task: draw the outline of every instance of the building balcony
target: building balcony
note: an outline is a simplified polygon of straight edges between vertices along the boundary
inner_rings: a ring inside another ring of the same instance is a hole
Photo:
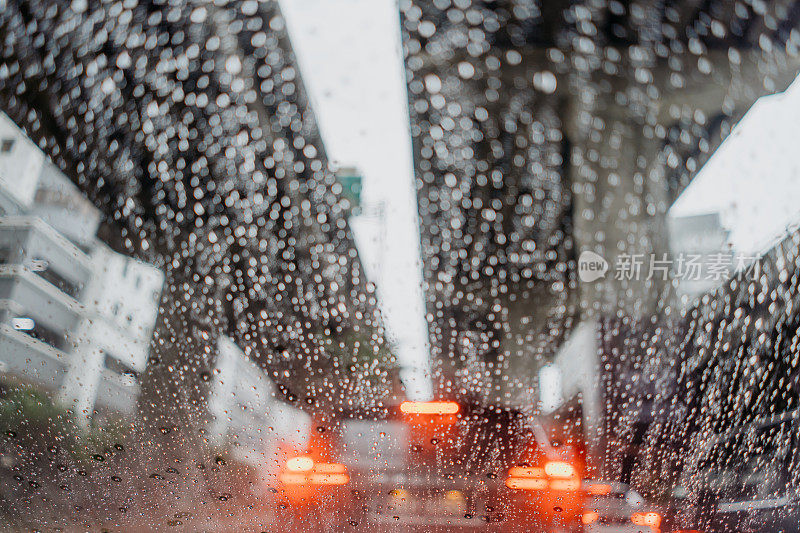
[[[65,293],[79,300],[83,288],[93,275],[90,258],[79,248],[40,219],[28,217],[5,217],[0,220],[0,263],[24,266]]]
[[[0,374],[12,376],[18,381],[37,385],[51,391],[59,388],[66,372],[68,356],[63,352],[40,340],[34,338],[5,324],[0,324]]]
[[[50,283],[26,268],[19,266],[0,265],[0,314],[4,315],[5,323],[9,325],[9,320],[19,317],[29,318],[34,321],[35,328],[50,332],[49,337],[55,337],[56,348],[65,349],[67,334],[74,329],[80,319],[84,309],[75,299],[69,296]]]

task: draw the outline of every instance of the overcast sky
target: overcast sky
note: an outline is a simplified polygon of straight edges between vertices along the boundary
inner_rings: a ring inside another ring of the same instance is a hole
[[[343,166],[356,165],[364,177],[363,203],[365,214],[351,220],[361,255],[371,280],[377,283],[385,319],[396,346],[409,396],[421,399],[431,397],[428,367],[429,353],[423,300],[416,199],[413,178],[407,105],[400,42],[398,9],[395,0],[280,0],[306,85],[317,115],[329,157]]]

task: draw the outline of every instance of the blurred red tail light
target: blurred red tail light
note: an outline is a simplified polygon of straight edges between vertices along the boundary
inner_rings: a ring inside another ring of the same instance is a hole
[[[305,456],[298,457],[294,457],[286,461],[286,469],[292,472],[306,472],[312,470],[314,467],[314,462],[312,458]]]
[[[350,479],[346,467],[342,464],[336,463],[316,462],[308,457],[302,456],[289,459],[286,463],[285,471],[279,474],[279,480],[286,485],[343,485],[349,482]]]
[[[320,474],[346,474],[346,468],[343,464],[335,463],[317,463],[314,468],[314,472]]]
[[[602,495],[606,495],[610,493],[612,489],[611,485],[603,483],[595,483],[588,486],[587,491],[589,494],[598,496]]]
[[[350,479],[347,474],[339,473],[340,474],[332,473],[313,473],[308,476],[309,483],[313,485],[343,485],[348,483]]]
[[[582,525],[588,525],[593,523],[599,520],[599,513],[592,511],[583,514],[581,518]]]
[[[507,487],[516,490],[542,490],[546,488],[548,483],[546,479],[542,478],[511,477],[508,477],[505,483]]]
[[[400,404],[400,411],[405,414],[449,415],[453,415],[459,413],[460,407],[458,403],[449,401],[431,401],[425,402],[405,401]]]
[[[575,468],[569,463],[562,461],[548,461],[545,465],[544,470],[547,475],[554,478],[568,479],[575,476]]]
[[[554,480],[550,482],[550,489],[557,491],[577,491],[580,487],[580,480],[576,479],[564,479]]]
[[[516,490],[543,490],[547,488],[556,491],[577,491],[580,487],[580,480],[574,467],[569,463],[561,461],[548,461],[543,468],[535,467],[513,467],[509,469],[508,476],[505,483],[507,487]]]
[[[529,477],[544,478],[545,474],[544,469],[536,467],[513,467],[509,469],[508,476],[511,477]]]
[[[660,526],[662,518],[660,514],[655,512],[647,512],[643,513],[633,513],[631,516],[631,520],[633,524],[640,526],[646,526],[656,528]]]

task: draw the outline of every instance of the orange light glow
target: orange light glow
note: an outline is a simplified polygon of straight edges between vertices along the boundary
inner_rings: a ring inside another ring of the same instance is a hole
[[[547,482],[544,478],[521,477],[509,477],[505,483],[508,488],[515,490],[544,490],[547,486]]]
[[[458,413],[460,408],[457,403],[448,401],[433,401],[425,402],[405,401],[400,404],[400,409],[402,413],[409,414],[447,415],[452,415]]]
[[[345,473],[346,469],[345,465],[337,463],[317,463],[314,469],[314,473],[325,474],[336,474]]]
[[[554,480],[550,482],[550,489],[557,491],[577,491],[580,486],[580,481],[577,479],[560,479],[558,480]]]
[[[659,527],[662,519],[661,515],[655,512],[648,512],[644,513],[633,513],[631,517],[631,521],[636,525],[657,528]]]
[[[343,485],[349,482],[350,478],[347,474],[339,473],[331,473],[321,474],[313,473],[308,476],[310,484],[319,485]]]
[[[279,475],[279,481],[286,485],[302,485],[306,483],[307,475],[300,473],[283,473]]]
[[[403,489],[395,489],[389,492],[389,494],[394,498],[401,501],[405,501],[409,497],[409,493],[407,490]]]
[[[572,478],[575,474],[575,469],[571,464],[561,461],[550,461],[545,464],[544,470],[547,475],[554,478]]]
[[[581,520],[583,525],[588,525],[593,523],[599,520],[599,513],[592,511],[582,514]]]
[[[306,472],[311,471],[314,467],[314,461],[312,458],[305,456],[298,457],[294,457],[287,460],[286,465],[287,470],[294,472]]]
[[[537,467],[511,467],[508,473],[509,477],[528,477],[543,478],[545,474],[544,469]]]
[[[287,471],[283,472],[279,475],[279,481],[286,485],[298,486],[299,485],[343,485],[351,481],[345,465],[337,463],[314,462],[310,457],[296,457],[287,461],[286,466]]]
[[[612,488],[609,484],[600,483],[596,484],[588,485],[587,492],[592,495],[605,495],[610,494]]]

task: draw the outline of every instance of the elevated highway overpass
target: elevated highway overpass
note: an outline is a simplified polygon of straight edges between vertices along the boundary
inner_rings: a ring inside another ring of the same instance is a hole
[[[569,400],[579,397],[584,427],[599,465],[603,462],[606,386],[630,387],[633,375],[644,371],[640,361],[612,361],[615,343],[648,322],[668,320],[677,302],[669,281],[612,275],[590,282],[580,281],[576,260],[586,250],[599,254],[611,267],[632,254],[660,257],[670,249],[666,221],[669,208],[741,116],[760,96],[784,90],[800,70],[797,27],[800,8],[793,2],[749,4],[726,0],[708,1],[545,2],[409,0],[401,3],[401,13],[431,341],[442,396],[478,389],[486,402],[534,409],[538,399],[538,370],[552,361],[562,368],[562,394]],[[603,374],[600,361],[618,370],[624,381]]]

